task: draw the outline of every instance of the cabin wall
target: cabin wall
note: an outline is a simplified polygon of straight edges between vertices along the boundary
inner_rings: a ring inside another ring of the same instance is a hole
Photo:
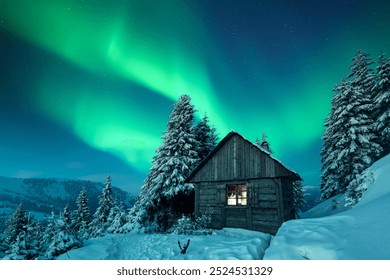
[[[195,195],[195,214],[199,216],[207,212],[211,212],[211,218],[212,220],[211,227],[217,229],[225,227],[244,228],[268,233],[275,234],[284,220],[282,207],[283,203],[281,190],[282,190],[281,179],[260,179],[262,180],[238,181],[235,183],[246,183],[248,187],[248,204],[245,206],[230,206],[226,205],[226,184],[232,182],[206,183],[197,184]]]
[[[195,198],[195,215],[200,216],[207,213],[211,213],[211,228],[220,229],[224,227],[224,211],[225,203],[226,189],[224,184],[200,184],[196,185]]]
[[[282,222],[281,212],[279,199],[280,191],[278,181],[278,179],[265,179],[252,182],[249,185],[251,190],[249,194],[251,196],[249,205],[251,214],[251,220],[252,224],[251,229],[272,234],[276,233]]]

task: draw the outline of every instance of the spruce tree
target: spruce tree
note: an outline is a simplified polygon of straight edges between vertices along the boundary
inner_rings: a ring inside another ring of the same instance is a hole
[[[70,213],[67,205],[59,216],[59,218],[55,220],[55,226],[53,231],[53,235],[50,243],[46,248],[44,256],[48,259],[53,259],[61,254],[65,253],[73,248],[79,248],[82,244],[73,231],[71,227]]]
[[[72,213],[72,230],[81,238],[88,238],[89,236],[88,231],[89,233],[89,226],[91,219],[90,209],[88,205],[88,199],[87,195],[86,190],[85,188],[82,188],[76,200],[76,208]]]
[[[41,238],[42,250],[45,252],[51,243],[53,238],[56,233],[56,227],[57,229],[56,223],[57,217],[55,216],[54,209],[52,209],[51,214],[47,219],[47,222]]]
[[[355,196],[354,191],[358,177],[373,161],[377,159],[381,150],[380,146],[376,143],[376,139],[373,129],[373,115],[372,111],[373,103],[372,95],[371,91],[374,83],[374,76],[369,66],[373,63],[368,54],[358,51],[352,60],[352,64],[350,68],[350,73],[344,81],[334,89],[335,94],[332,100],[332,109],[325,123],[326,129],[323,137],[324,143],[323,149],[321,153],[322,159],[322,180],[321,185],[323,198],[328,198],[336,194],[348,191],[348,196]]]
[[[270,147],[270,144],[267,139],[268,138],[266,134],[266,133],[263,132],[262,135],[262,139],[261,143],[258,143],[260,148],[261,148],[266,151],[270,154],[272,154],[273,153]]]
[[[302,182],[300,179],[299,181],[295,181],[293,184],[293,193],[294,207],[297,209],[299,209],[303,207],[306,203],[306,202],[304,199]]]
[[[174,106],[173,110],[168,121],[166,130],[162,136],[163,142],[157,150],[152,162],[152,167],[143,185],[138,199],[134,206],[129,213],[129,229],[142,228],[152,230],[166,230],[173,225],[177,215],[174,208],[174,197],[178,195],[188,195],[194,191],[194,185],[184,183],[185,179],[196,166],[199,160],[196,150],[198,144],[193,133],[194,107],[191,103],[191,98],[187,95],[182,95]]]
[[[349,105],[349,101],[351,93],[351,89],[350,85],[346,80],[342,80],[341,85],[336,85],[334,89],[333,88],[334,95],[331,103],[332,105],[330,113],[325,121],[325,126],[326,128],[323,137],[323,148],[321,152],[322,172],[321,179],[321,186],[320,184],[323,199],[329,198],[335,195],[346,191],[346,185],[342,186],[341,182],[342,178],[345,174],[341,173],[340,166],[342,163],[338,158],[342,148],[338,143],[345,132],[345,127],[347,108]]]
[[[375,123],[374,128],[380,144],[383,149],[382,157],[390,153],[390,59],[385,57],[382,52],[378,60],[378,65],[376,69],[376,81],[375,85],[373,89],[374,98],[375,118]]]
[[[349,163],[351,166],[347,176],[345,178],[348,191],[348,200],[355,204],[359,200],[362,194],[359,188],[360,177],[365,169],[369,167],[372,163],[378,159],[382,152],[382,148],[377,142],[377,138],[374,129],[374,113],[372,109],[374,104],[372,90],[374,86],[374,75],[369,67],[373,63],[368,54],[358,51],[351,67],[350,81],[353,93],[351,96],[351,113],[347,127],[347,141],[340,143],[341,145],[346,144],[343,151],[341,152],[344,159],[344,163]]]
[[[216,130],[215,127],[211,128],[209,124],[209,120],[206,114],[204,114],[204,116],[202,120],[194,127],[194,130],[195,138],[198,144],[196,148],[198,155],[200,161],[204,159],[215,147],[217,145],[218,137],[216,134]]]
[[[18,235],[26,231],[26,227],[28,223],[28,216],[23,203],[20,203],[13,214],[12,214],[6,222],[6,227],[5,232],[4,232],[6,237],[5,241],[9,244],[14,243],[12,242],[16,241]]]
[[[41,249],[40,238],[41,240],[41,229],[38,221],[32,218],[25,210],[23,204],[20,204],[7,222],[6,237],[7,246],[6,255],[3,259],[20,260],[34,259],[39,257]]]
[[[115,202],[114,202],[110,176],[106,176],[106,183],[104,189],[103,187],[102,193],[99,197],[99,205],[94,214],[93,219],[90,225],[90,232],[91,236],[98,236],[103,234],[105,230],[109,227],[108,219],[111,210]]]
[[[127,220],[127,216],[122,203],[113,206],[108,217],[108,223],[109,225],[107,229],[107,232],[112,233],[119,233],[123,232],[123,226],[126,224]]]

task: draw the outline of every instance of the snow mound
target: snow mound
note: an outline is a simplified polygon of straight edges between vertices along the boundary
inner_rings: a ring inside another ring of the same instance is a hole
[[[368,260],[390,259],[390,221],[389,217],[390,209],[390,155],[374,163],[365,173],[370,174],[363,183],[367,189],[359,203],[351,209],[326,217],[294,220],[284,223],[277,233],[265,254],[263,259],[309,259],[332,260],[344,259],[355,260],[361,259]],[[316,211],[326,213],[330,202],[328,201],[322,204],[323,211],[319,205]]]
[[[107,235],[100,238],[94,238],[87,241],[82,248],[72,250],[60,256],[56,259],[63,260],[170,260],[258,260],[263,258],[264,253],[272,238],[269,234],[241,229],[226,228],[226,229],[214,231],[212,235],[186,235],[164,234],[136,234],[132,233]],[[190,238],[190,244],[186,254],[180,254],[180,250],[178,245],[178,241],[185,245]]]

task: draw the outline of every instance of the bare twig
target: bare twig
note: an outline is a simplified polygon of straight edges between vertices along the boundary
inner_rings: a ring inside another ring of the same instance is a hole
[[[188,239],[187,244],[182,247],[180,241],[178,241],[178,245],[181,251],[180,253],[183,254],[185,254],[188,248],[190,243],[190,239]]]

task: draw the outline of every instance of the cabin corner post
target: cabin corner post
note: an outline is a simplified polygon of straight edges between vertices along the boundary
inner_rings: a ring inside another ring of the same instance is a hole
[[[195,184],[195,202],[194,213],[195,217],[198,217],[199,215],[199,184]]]

